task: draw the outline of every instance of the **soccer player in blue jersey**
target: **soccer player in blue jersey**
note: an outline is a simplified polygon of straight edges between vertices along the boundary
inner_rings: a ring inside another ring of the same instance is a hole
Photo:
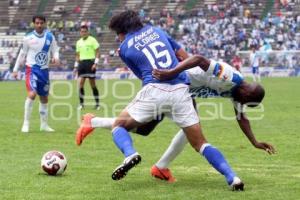
[[[144,26],[136,12],[129,10],[113,16],[109,25],[110,29],[116,32],[121,42],[120,49],[120,57],[143,83],[143,87],[138,93],[134,100],[124,109],[114,122],[112,131],[113,139],[116,145],[125,156],[125,160],[120,166],[116,168],[112,175],[113,180],[123,179],[127,172],[141,161],[141,157],[133,146],[133,143],[128,131],[143,124],[151,121],[159,115],[164,114],[172,119],[178,126],[182,128],[193,148],[200,154],[204,156],[215,169],[225,176],[227,183],[235,190],[243,190],[244,184],[237,176],[218,149],[209,144],[202,133],[197,113],[194,109],[192,99],[188,91],[188,80],[186,75],[183,71],[169,80],[161,81],[153,77],[152,73],[153,69],[173,69],[178,63],[174,49],[174,46],[180,46],[164,32],[160,29],[152,26]],[[77,143],[80,144],[84,135],[77,134]],[[203,71],[207,71],[208,67],[203,67]]]
[[[54,35],[49,31],[45,28],[46,22],[46,18],[41,15],[37,15],[33,16],[34,30],[26,35],[24,38],[23,45],[22,49],[19,54],[13,71],[13,76],[17,77],[17,72],[19,68],[25,61],[26,65],[25,78],[27,93],[27,97],[25,102],[24,111],[24,120],[23,125],[21,131],[25,133],[29,132],[30,118],[34,101],[37,94],[40,98],[40,107],[39,105],[40,121],[41,121],[40,128],[41,131],[51,132],[55,131],[48,125],[48,97],[50,84],[49,80],[49,76],[48,67],[50,60],[50,52],[53,58],[52,62],[59,65],[59,49],[56,42]]]

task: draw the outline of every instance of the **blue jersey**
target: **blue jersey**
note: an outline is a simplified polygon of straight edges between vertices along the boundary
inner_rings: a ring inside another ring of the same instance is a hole
[[[171,80],[165,81],[160,81],[156,79],[152,76],[152,72],[153,68],[162,69],[169,69],[173,68],[178,64],[178,60],[175,53],[180,47],[173,39],[160,29],[152,26],[146,26],[138,31],[132,33],[128,33],[120,46],[120,50],[119,54],[121,58],[137,77],[143,81],[143,85],[150,83],[163,83],[174,84],[183,83],[188,84],[189,82],[185,72],[183,72],[178,75]]]

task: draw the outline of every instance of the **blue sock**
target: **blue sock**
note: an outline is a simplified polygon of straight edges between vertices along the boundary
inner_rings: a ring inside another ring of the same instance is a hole
[[[207,144],[204,148],[202,152],[203,155],[212,166],[219,172],[225,176],[226,180],[229,185],[233,182],[233,179],[236,175],[231,168],[222,154],[218,149],[214,147],[209,144]]]
[[[127,130],[122,127],[117,127],[113,129],[112,134],[114,142],[116,145],[121,151],[124,155],[126,157],[127,157],[135,153],[136,153],[136,151],[133,146],[132,139],[130,135],[127,131]]]

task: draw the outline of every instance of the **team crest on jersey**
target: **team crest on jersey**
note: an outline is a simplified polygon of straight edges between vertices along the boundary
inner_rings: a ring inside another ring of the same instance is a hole
[[[129,40],[128,43],[128,48],[129,48],[133,45],[134,41],[133,38]]]
[[[43,66],[47,64],[48,60],[48,56],[46,52],[42,51],[43,52],[39,52],[35,57],[35,60],[38,65]]]

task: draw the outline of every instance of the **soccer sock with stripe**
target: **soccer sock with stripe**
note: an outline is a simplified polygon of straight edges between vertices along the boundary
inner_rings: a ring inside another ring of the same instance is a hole
[[[233,182],[233,179],[236,175],[231,168],[222,154],[218,149],[207,143],[203,144],[200,150],[200,152],[215,169],[219,172],[225,176],[226,180],[229,185]]]
[[[34,100],[31,99],[27,97],[25,101],[24,108],[24,124],[29,124],[30,119],[32,111],[33,105]]]
[[[116,145],[121,151],[124,155],[126,157],[127,157],[137,152],[136,151],[135,148],[134,150],[132,139],[130,135],[127,131],[127,130],[122,127],[115,127],[112,131],[113,140]]]

